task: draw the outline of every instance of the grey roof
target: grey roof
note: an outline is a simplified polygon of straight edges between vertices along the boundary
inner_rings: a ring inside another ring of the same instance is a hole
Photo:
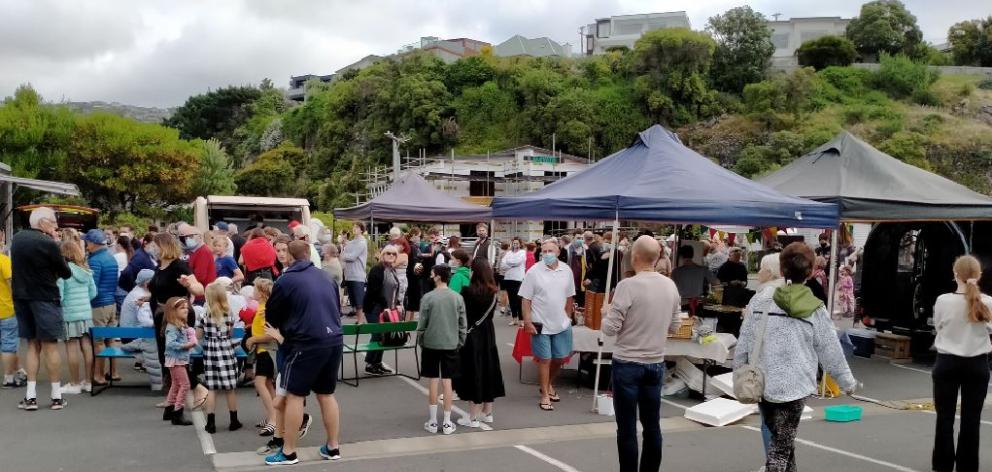
[[[350,220],[409,221],[444,223],[445,222],[475,222],[489,220],[493,214],[491,208],[469,203],[440,190],[415,173],[406,172],[383,193],[362,205],[349,208],[338,208],[334,210],[335,217]]]
[[[544,57],[553,56],[565,57],[565,52],[564,47],[558,43],[546,37],[529,39],[520,35],[516,35],[495,46],[493,50],[495,56],[505,57],[518,56]]]
[[[839,204],[841,220],[873,222],[896,221],[992,220],[992,198],[945,178],[901,161],[878,150],[845,131],[832,140],[770,175],[758,181],[786,194],[818,201]]]

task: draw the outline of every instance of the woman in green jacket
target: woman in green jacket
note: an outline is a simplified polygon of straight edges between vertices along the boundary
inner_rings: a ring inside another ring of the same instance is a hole
[[[469,255],[465,250],[459,249],[451,252],[451,259],[449,262],[452,272],[449,284],[449,288],[456,293],[461,293],[462,289],[470,284],[471,272],[469,268]]]
[[[62,311],[64,324],[65,344],[68,363],[69,383],[62,387],[62,394],[77,394],[91,390],[93,350],[88,330],[93,327],[91,301],[97,294],[97,288],[92,274],[88,269],[87,259],[79,242],[69,240],[61,243],[61,253],[68,263],[72,276],[67,279],[56,279],[60,291]],[[84,381],[80,383],[80,351],[82,354],[86,376]]]

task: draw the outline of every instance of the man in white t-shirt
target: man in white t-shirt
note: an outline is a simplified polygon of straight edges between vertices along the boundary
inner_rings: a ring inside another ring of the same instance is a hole
[[[527,272],[519,290],[519,295],[522,299],[522,312],[525,330],[531,335],[531,345],[533,354],[539,363],[539,376],[541,388],[541,397],[540,408],[545,411],[555,410],[551,402],[559,402],[560,398],[552,386],[565,360],[572,354],[572,336],[571,321],[575,291],[575,285],[571,268],[559,262],[558,255],[560,250],[557,241],[549,240],[542,244],[542,259]]]

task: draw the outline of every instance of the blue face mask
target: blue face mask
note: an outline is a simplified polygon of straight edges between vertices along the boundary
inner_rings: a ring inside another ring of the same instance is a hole
[[[555,264],[558,260],[557,255],[549,253],[547,253],[542,255],[542,261],[549,267]]]

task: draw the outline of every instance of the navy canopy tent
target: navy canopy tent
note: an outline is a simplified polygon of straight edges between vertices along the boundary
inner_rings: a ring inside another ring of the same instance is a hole
[[[538,191],[523,196],[494,198],[493,215],[497,219],[586,220],[621,220],[734,225],[825,228],[837,226],[838,220],[837,206],[789,196],[727,170],[682,144],[675,134],[659,125],[655,125],[641,133],[630,147],[603,159],[582,172],[553,183]]]
[[[354,207],[334,210],[334,217],[351,220],[407,221],[428,222],[477,222],[490,220],[492,215],[491,208],[469,203],[440,191],[416,173],[406,173],[390,186],[386,191],[364,204]]]

